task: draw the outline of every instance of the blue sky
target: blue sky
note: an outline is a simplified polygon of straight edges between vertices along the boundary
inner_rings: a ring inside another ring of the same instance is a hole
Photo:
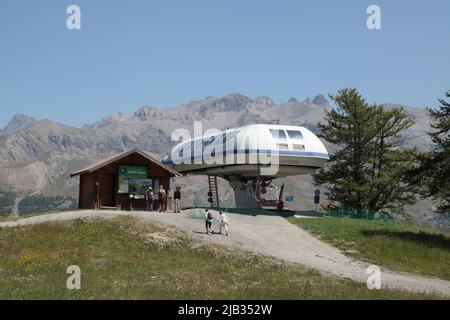
[[[434,106],[450,87],[450,1],[380,1],[376,0],[314,1],[212,0],[164,1],[43,0],[39,1],[1,0],[0,6],[0,128],[16,113],[24,113],[40,119],[48,118],[74,126],[90,123],[118,110],[130,114],[143,105],[153,105],[165,108],[208,96],[222,96],[232,92],[237,92],[253,97],[266,94],[279,104],[293,96],[301,100],[319,93],[328,94],[345,87],[356,87],[371,102],[391,102],[417,106]],[[380,5],[382,29],[369,31],[366,26],[367,8],[370,4]],[[66,29],[67,8],[71,3],[81,7],[81,30]]]

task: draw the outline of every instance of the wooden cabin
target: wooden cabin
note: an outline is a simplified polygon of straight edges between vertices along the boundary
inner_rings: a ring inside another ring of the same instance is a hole
[[[86,209],[115,208],[123,210],[142,210],[146,208],[145,192],[151,187],[155,195],[161,184],[166,191],[170,190],[170,177],[180,176],[177,172],[166,166],[153,157],[139,149],[132,149],[99,162],[71,174],[71,177],[80,176],[79,191],[79,209]]]

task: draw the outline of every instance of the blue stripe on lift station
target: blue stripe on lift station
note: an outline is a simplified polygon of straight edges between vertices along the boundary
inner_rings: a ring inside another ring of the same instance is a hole
[[[277,154],[296,155],[313,156],[326,158],[329,159],[329,155],[325,153],[313,152],[302,151],[284,150],[261,150],[255,149],[253,150],[238,150],[238,153],[250,153],[254,154],[263,153]],[[183,158],[182,161],[188,160],[193,161],[197,158],[193,157],[189,157],[191,158]],[[174,163],[170,160],[171,161],[164,161],[161,163],[168,165],[172,164]],[[234,152],[230,152],[229,154],[234,154]],[[229,152],[225,152],[226,155]],[[203,157],[201,156],[196,159]],[[215,155],[218,156],[220,155]]]

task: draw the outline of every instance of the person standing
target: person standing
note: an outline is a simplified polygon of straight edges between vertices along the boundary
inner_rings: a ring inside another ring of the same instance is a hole
[[[153,209],[153,192],[151,187],[149,187],[146,193],[146,210],[148,211],[152,211]]]
[[[228,236],[228,228],[229,222],[227,217],[221,210],[219,213],[219,231],[221,235],[222,233],[222,228],[224,228],[226,233],[226,236]]]
[[[161,184],[158,193],[158,198],[159,212],[163,212],[165,211],[165,207],[166,193],[162,185]]]
[[[205,220],[206,234],[209,234],[209,231],[210,229],[213,234],[215,233],[213,229],[212,228],[213,216],[209,209],[206,209],[205,212]]]
[[[181,187],[179,186],[177,186],[175,191],[174,194],[174,212],[176,213],[180,213],[181,211],[180,201],[181,199]]]

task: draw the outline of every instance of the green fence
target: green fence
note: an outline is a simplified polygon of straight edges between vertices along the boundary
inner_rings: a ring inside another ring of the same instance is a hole
[[[383,225],[388,226],[395,226],[395,216],[390,213],[381,211],[380,212],[376,212],[370,209],[358,210],[354,209],[350,209],[343,206],[337,206],[339,207],[334,207],[323,212],[323,216],[328,217],[346,218],[359,219],[363,219],[374,223]]]

